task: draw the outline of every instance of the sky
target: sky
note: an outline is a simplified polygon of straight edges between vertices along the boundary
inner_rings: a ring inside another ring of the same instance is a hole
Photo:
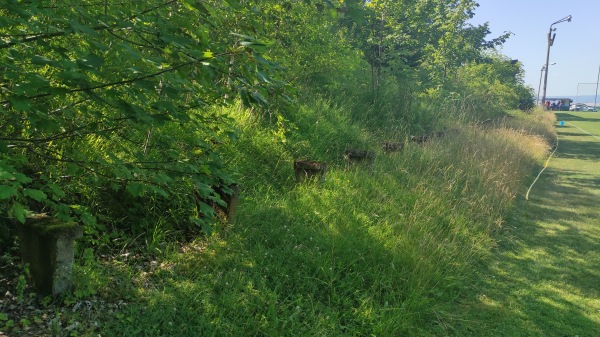
[[[499,50],[502,54],[521,62],[525,71],[525,83],[535,89],[537,95],[543,67],[546,61],[547,37],[551,24],[571,14],[572,21],[554,25],[556,37],[550,51],[550,63],[557,63],[549,66],[547,89],[547,97],[570,97],[576,100],[576,96],[595,95],[600,63],[600,45],[599,41],[600,30],[596,27],[600,17],[600,0],[477,0],[480,6],[475,10],[475,16],[469,23],[476,25],[489,22],[491,33],[487,39],[498,37],[506,31],[514,33]],[[543,91],[543,77],[541,86]]]

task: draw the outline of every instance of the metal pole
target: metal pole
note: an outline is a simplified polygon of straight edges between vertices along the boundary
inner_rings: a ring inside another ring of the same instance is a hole
[[[596,85],[596,90],[594,104],[594,110],[596,107],[598,92],[598,85],[600,81],[600,65],[599,68],[598,75]]]
[[[580,85],[589,85],[596,84],[598,83],[589,82],[591,83],[583,82],[579,82],[577,88],[577,92],[576,97],[575,104],[580,103],[579,100],[578,96],[579,90]]]
[[[545,67],[544,80],[543,92],[542,99],[542,104],[545,106],[546,99],[547,85],[548,69],[549,63],[550,47],[552,46],[553,42],[554,39],[551,37],[552,33],[552,25],[551,25],[548,33],[547,40],[547,51]]]
[[[552,26],[554,25],[565,21],[569,22],[573,19],[571,15],[569,15],[551,24],[549,30],[547,38],[547,42],[548,42],[546,59],[545,68],[544,84],[543,91],[542,102],[545,103],[546,97],[547,84],[548,70],[550,50],[550,48],[553,44],[556,35],[555,33],[552,37],[552,32],[557,29],[553,29]]]
[[[540,102],[541,83],[543,73],[546,69],[546,66],[544,65],[543,64],[541,69],[539,83],[538,87],[536,104],[542,105],[543,102]],[[554,65],[557,63],[555,62],[553,63],[549,65]]]
[[[541,82],[543,73],[545,69],[545,64],[541,69],[539,83],[538,87],[538,91],[536,103],[539,105],[542,105],[539,99],[540,97]]]

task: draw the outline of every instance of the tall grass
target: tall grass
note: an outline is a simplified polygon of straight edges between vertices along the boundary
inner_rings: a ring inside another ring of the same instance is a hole
[[[244,132],[237,142],[225,145],[232,149],[228,162],[239,171],[243,190],[236,223],[233,227],[219,229],[209,240],[200,239],[181,252],[172,254],[149,275],[131,271],[135,287],[133,303],[121,311],[117,319],[99,328],[102,335],[192,336],[205,335],[273,336],[434,335],[443,330],[444,317],[453,311],[452,303],[462,292],[473,265],[494,246],[493,232],[502,227],[503,219],[533,169],[548,152],[547,142],[537,134],[539,117],[521,116],[495,127],[465,126],[423,145],[408,143],[402,152],[387,154],[380,151],[377,144],[386,130],[370,130],[345,117],[344,107],[319,98],[273,125],[240,107],[228,111]],[[292,161],[304,157],[328,161],[330,169],[323,185],[295,184],[293,180]],[[340,157],[346,146],[362,146],[378,152],[375,166],[346,166]]]
[[[228,117],[240,136],[217,144],[227,167],[235,173],[242,192],[235,224],[216,224],[212,235],[203,234],[191,242],[172,242],[172,237],[180,237],[175,221],[178,216],[188,219],[185,194],[177,201],[178,209],[151,201],[138,209],[109,208],[131,224],[137,237],[121,242],[109,237],[113,245],[120,245],[123,253],[106,260],[94,258],[92,249],[82,252],[75,273],[75,291],[65,302],[112,303],[109,310],[57,310],[56,321],[80,325],[68,331],[54,330],[53,335],[154,336],[404,336],[444,335],[444,325],[472,276],[474,266],[494,247],[494,232],[502,228],[504,219],[536,167],[543,161],[555,136],[552,115],[537,111],[528,114],[513,112],[507,118],[489,111],[481,116],[493,117],[489,123],[461,116],[469,111],[430,110],[409,111],[408,107],[420,107],[419,97],[405,105],[398,97],[400,88],[390,84],[375,95],[359,83],[340,88],[338,96],[306,95],[297,105],[263,114],[239,105],[214,109],[215,114]],[[293,162],[300,158],[327,162],[326,180],[321,184],[295,184]],[[348,165],[343,158],[344,150],[352,148],[376,152],[374,165]],[[443,137],[434,138],[423,144],[409,142],[410,136],[445,130]],[[379,145],[383,141],[405,142],[404,150],[386,154]],[[154,220],[135,224],[137,213],[150,211]],[[138,255],[130,246],[143,245],[150,254]]]

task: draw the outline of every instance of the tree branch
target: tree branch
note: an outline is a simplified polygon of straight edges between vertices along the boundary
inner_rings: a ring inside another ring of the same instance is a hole
[[[75,32],[67,31],[57,31],[59,32],[48,33],[33,35],[29,35],[20,39],[1,44],[0,45],[0,49],[6,49],[18,44],[25,43],[57,37],[73,34]],[[134,19],[137,17],[160,8],[166,6],[176,3],[179,0],[172,0],[165,3],[156,6],[131,16],[127,19],[130,20]],[[90,28],[95,31],[102,31],[107,29],[116,28],[119,26],[117,25],[113,25],[109,26],[104,24]],[[21,36],[24,34],[14,35],[17,36]]]
[[[232,52],[221,53],[210,58],[196,59],[192,61],[187,62],[153,73],[138,77],[125,80],[101,84],[96,86],[83,88],[72,89],[67,91],[67,94],[93,90],[116,86],[124,85],[134,83],[134,82],[157,76],[165,73],[174,71],[190,65],[205,61],[215,57],[227,55],[232,54]],[[24,98],[31,99],[35,99],[39,98],[48,97],[53,94],[47,93],[32,96],[28,96]],[[10,102],[6,100],[4,101],[0,101],[0,104],[5,104]]]
[[[51,137],[43,138],[37,138],[31,139],[4,137],[0,137],[0,141],[22,142],[29,143],[37,144],[42,143],[46,143],[62,139],[74,137],[72,134],[85,129],[90,126],[94,124],[99,124],[97,123],[91,123],[84,126],[71,130],[60,133]],[[87,132],[81,135],[95,134],[94,133],[115,131],[123,127],[114,127],[112,128],[104,129],[100,130]]]

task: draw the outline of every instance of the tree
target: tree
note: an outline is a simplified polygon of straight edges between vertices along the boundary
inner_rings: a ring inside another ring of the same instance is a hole
[[[267,75],[274,65],[259,55],[263,42],[243,34],[223,33],[222,20],[243,7],[234,0],[222,2],[201,2],[189,0],[113,1],[25,1],[9,0],[0,5],[0,181],[1,212],[22,222],[28,212],[46,212],[63,219],[79,218],[91,229],[97,225],[94,215],[120,206],[113,201],[131,198],[145,200],[179,200],[188,206],[185,213],[196,223],[204,225],[212,215],[211,202],[221,202],[214,187],[231,184],[232,179],[223,165],[217,150],[218,145],[236,134],[226,117],[215,113],[211,106],[225,104],[240,96],[247,104],[264,103],[264,95],[277,85]],[[229,65],[232,58],[236,59],[235,66]]]

